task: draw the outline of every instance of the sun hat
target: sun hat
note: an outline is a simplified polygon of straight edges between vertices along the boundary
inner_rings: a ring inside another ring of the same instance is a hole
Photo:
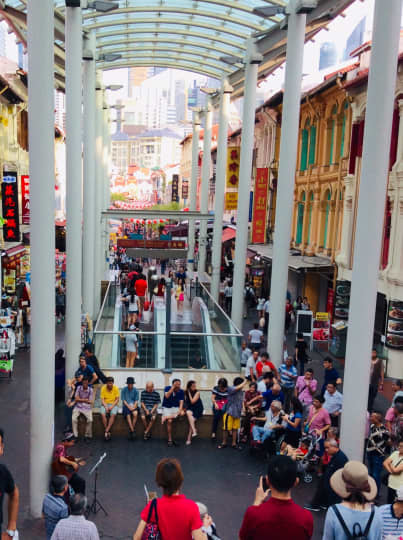
[[[377,496],[377,488],[375,480],[369,476],[367,467],[359,461],[348,461],[342,469],[337,470],[330,478],[330,485],[334,492],[339,495],[342,499],[347,499],[351,494],[359,492],[364,496],[367,501],[371,501]]]

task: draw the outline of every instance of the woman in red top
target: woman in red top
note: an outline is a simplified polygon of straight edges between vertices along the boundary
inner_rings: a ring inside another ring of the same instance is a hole
[[[156,471],[156,482],[163,490],[163,497],[157,499],[158,527],[163,540],[200,540],[206,540],[206,536],[202,530],[202,523],[199,510],[195,502],[187,498],[179,492],[184,479],[182,470],[179,461],[175,459],[165,458],[158,463]],[[146,506],[141,513],[141,520],[132,540],[141,540],[144,530],[146,526],[151,502]],[[156,522],[154,513],[151,519],[152,524]]]

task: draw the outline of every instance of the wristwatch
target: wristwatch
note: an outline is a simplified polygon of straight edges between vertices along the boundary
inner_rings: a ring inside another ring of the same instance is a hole
[[[16,530],[6,530],[6,534],[12,538],[18,538],[18,531]]]

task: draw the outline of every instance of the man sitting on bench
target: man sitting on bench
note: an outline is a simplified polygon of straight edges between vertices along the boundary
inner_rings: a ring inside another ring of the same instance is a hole
[[[157,408],[161,401],[160,396],[158,392],[154,390],[154,385],[152,381],[147,381],[145,388],[141,394],[141,407],[140,409],[141,419],[144,425],[145,430],[144,433],[144,440],[147,440],[151,438],[151,429],[155,421],[157,414]]]
[[[113,424],[115,420],[118,410],[118,405],[120,397],[119,389],[114,385],[114,377],[107,377],[106,381],[106,385],[103,386],[101,390],[101,404],[102,402],[101,411],[102,421],[104,426],[105,432],[105,440],[108,441],[111,439],[111,435],[110,431]],[[109,415],[109,420],[107,418]]]
[[[165,387],[164,392],[164,397],[162,405],[163,410],[162,413],[162,424],[167,423],[168,442],[168,446],[177,446],[177,443],[172,440],[172,423],[175,418],[185,415],[184,404],[184,392],[181,388],[181,381],[175,378],[172,382],[172,386]]]

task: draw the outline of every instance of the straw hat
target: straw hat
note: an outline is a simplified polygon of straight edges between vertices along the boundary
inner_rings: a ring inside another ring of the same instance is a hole
[[[371,501],[377,496],[377,488],[376,483],[373,478],[369,476],[367,467],[359,461],[348,461],[342,469],[337,470],[330,478],[330,485],[334,492],[338,494],[342,499],[346,499],[353,493],[359,492],[364,496],[367,501]]]

